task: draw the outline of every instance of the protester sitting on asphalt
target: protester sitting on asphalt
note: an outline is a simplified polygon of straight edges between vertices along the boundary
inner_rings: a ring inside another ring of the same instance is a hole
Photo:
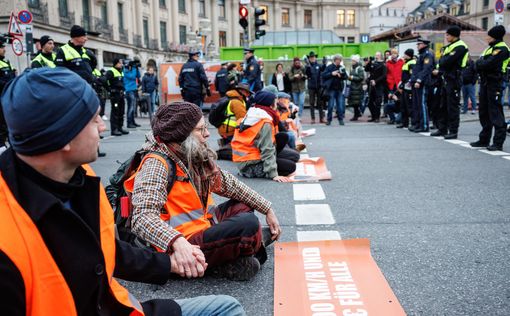
[[[11,147],[0,156],[0,259],[0,289],[2,296],[4,315],[223,315],[245,315],[241,306],[233,297],[220,295],[206,296],[180,300],[158,299],[140,302],[114,278],[147,283],[165,284],[172,272],[186,275],[179,268],[179,253],[165,254],[137,248],[115,238],[115,230],[113,213],[99,179],[87,164],[97,159],[100,132],[104,131],[105,126],[99,115],[99,101],[92,87],[71,70],[60,67],[54,69],[44,68],[28,71],[9,83],[2,96],[3,109],[8,127]],[[194,250],[191,255],[204,260],[203,255]]]
[[[237,125],[237,121],[245,116],[247,111],[246,106],[246,102],[247,98],[251,95],[249,88],[246,84],[237,84],[234,80],[233,83],[229,85],[229,90],[225,93],[229,100],[229,103],[227,107],[227,118],[223,124],[218,128],[218,132],[222,138],[223,145],[229,144],[233,137],[235,129]]]
[[[147,134],[143,149],[149,152],[156,152],[160,155],[147,155],[142,162],[136,174],[126,181],[124,185],[127,191],[132,193],[133,214],[131,224],[132,230],[138,237],[165,252],[174,254],[178,268],[193,277],[200,276],[206,268],[210,268],[215,275],[235,280],[250,280],[258,271],[267,258],[265,247],[278,238],[281,232],[278,221],[270,202],[230,174],[217,166],[215,153],[208,147],[207,142],[210,135],[201,110],[197,105],[187,102],[175,102],[159,107],[152,122],[152,133]],[[254,210],[266,215],[266,219],[269,229],[262,230]],[[227,202],[215,206],[212,197],[212,193],[228,198]],[[169,158],[175,164],[171,167],[162,156]],[[169,172],[175,175],[173,183],[169,183]],[[205,262],[199,259],[205,256]]]
[[[300,157],[298,152],[287,147],[289,139],[287,132],[278,133],[279,116],[276,110],[275,94],[267,91],[259,91],[253,98],[255,105],[249,109],[244,119],[238,123],[232,142],[233,160],[236,164],[239,170],[241,175],[251,178],[268,178],[278,182],[290,182],[289,176],[295,172],[296,164]]]
[[[289,140],[288,144],[291,149],[295,149],[302,152],[307,146],[303,143],[296,144],[296,140],[300,134],[301,125],[299,121],[296,116],[298,112],[298,107],[290,101],[291,97],[290,95],[284,92],[279,92],[277,95],[277,108],[280,120],[279,127],[279,132],[286,132],[289,136]]]

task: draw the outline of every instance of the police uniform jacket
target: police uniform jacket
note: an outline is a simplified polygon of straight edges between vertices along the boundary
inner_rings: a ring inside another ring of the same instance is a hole
[[[308,79],[308,89],[319,89],[321,85],[321,66],[316,62],[312,63],[310,63],[306,66],[306,70],[305,72]]]
[[[10,62],[3,57],[0,57],[0,93],[1,93],[4,87],[9,81],[15,77],[15,70],[10,63]]]
[[[410,82],[412,74],[414,70],[414,67],[416,63],[416,61],[414,58],[409,60],[404,61],[404,63],[402,67],[402,71],[401,80],[402,86],[399,88],[403,89],[406,83]]]
[[[52,53],[43,53],[41,50],[33,60],[32,59],[31,68],[51,67],[52,65],[48,63],[54,62],[53,63],[53,68],[55,65],[55,57],[56,57],[55,53],[51,52]],[[37,58],[40,54],[43,58]]]
[[[227,69],[223,68],[222,68],[216,73],[215,80],[215,88],[219,93],[224,94],[227,92],[229,85],[227,77],[228,73]]]
[[[463,60],[468,52],[468,50],[464,45],[460,45],[456,47],[448,54],[443,54],[440,58],[438,62],[438,70],[448,79],[450,78],[455,79],[459,78],[461,74]],[[459,40],[454,42],[453,42],[443,48],[443,52],[447,50],[451,46],[457,44]]]
[[[113,94],[121,94],[125,91],[124,86],[123,76],[115,76],[115,75],[112,69],[109,69],[106,73],[105,78],[106,76],[106,80],[108,87],[109,91]],[[115,69],[121,74],[123,73],[122,69]]]
[[[108,290],[108,281],[105,268],[105,261],[101,246],[99,225],[100,178],[86,175],[83,167],[77,170],[68,184],[59,183],[45,177],[17,158],[11,148],[0,156],[0,171],[10,190],[20,205],[33,221],[37,228],[70,289],[78,315],[129,315],[130,310],[118,304]],[[164,284],[170,277],[170,260],[169,255],[133,247],[122,241],[116,240],[115,264],[114,277],[131,281],[160,284]],[[0,251],[0,269],[2,277],[0,279],[0,301],[3,305],[2,315],[26,315],[25,285],[19,270],[4,252]],[[170,300],[155,300],[142,303],[145,315],[180,315],[180,307]]]
[[[247,83],[252,91],[258,91],[262,89],[261,76],[261,72],[260,67],[257,62],[257,61],[254,56],[251,56],[246,62],[244,69],[244,72],[243,81]]]
[[[435,62],[434,57],[427,47],[419,50],[419,55],[411,77],[411,82],[414,83],[419,82],[421,87],[430,85],[431,78],[431,74],[434,68]]]
[[[488,46],[490,50],[492,47],[492,52],[488,55],[482,56],[477,60],[476,64],[476,68],[479,74],[482,83],[488,83],[492,82],[497,83],[503,79],[504,73],[502,70],[503,64],[509,57],[509,52],[507,48],[503,46],[495,47],[495,46],[502,41],[495,41]]]
[[[92,73],[93,67],[90,60],[95,59],[94,54],[89,50],[86,49],[81,46],[76,46],[70,42],[67,44],[81,56],[67,61],[64,51],[61,46],[57,51],[55,61],[56,65],[59,66],[65,67],[76,73],[81,77],[91,84],[93,83],[95,79]]]
[[[202,93],[202,90],[205,86],[206,90],[209,86],[209,83],[202,64],[201,63],[190,58],[182,67],[181,71],[179,75],[179,84],[181,88],[185,91],[197,93]]]
[[[471,84],[476,84],[478,77],[474,61],[472,60],[468,60],[466,67],[462,70],[462,77],[463,83],[464,85]]]

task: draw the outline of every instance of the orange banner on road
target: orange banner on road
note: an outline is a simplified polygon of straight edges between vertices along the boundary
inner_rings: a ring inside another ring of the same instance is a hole
[[[281,316],[297,315],[302,316],[367,316],[371,315],[382,316],[398,316],[406,314],[370,253],[370,244],[368,239],[355,239],[353,240],[332,240],[305,242],[276,243],[275,249],[274,316]]]
[[[319,157],[312,158],[301,158],[296,165],[296,170],[295,175],[291,177],[294,182],[313,182],[323,180],[331,180],[332,176],[330,171],[328,170],[325,162],[323,158]]]

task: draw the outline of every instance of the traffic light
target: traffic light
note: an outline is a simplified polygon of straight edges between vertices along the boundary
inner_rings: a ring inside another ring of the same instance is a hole
[[[239,9],[239,14],[240,16],[239,23],[243,29],[246,29],[248,26],[248,19],[247,21],[248,13],[248,9],[244,6],[240,6]]]
[[[260,27],[266,24],[266,20],[262,19],[260,16],[265,14],[266,12],[264,8],[255,8],[254,14],[255,20],[254,18],[255,32],[255,39],[258,39],[266,34],[266,30],[261,30]]]

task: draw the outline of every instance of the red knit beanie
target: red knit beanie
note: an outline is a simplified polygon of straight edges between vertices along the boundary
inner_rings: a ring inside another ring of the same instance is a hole
[[[182,143],[191,133],[203,116],[201,109],[195,104],[183,101],[178,102],[174,102],[160,106],[156,112],[151,123],[153,134],[155,137],[165,143]]]

